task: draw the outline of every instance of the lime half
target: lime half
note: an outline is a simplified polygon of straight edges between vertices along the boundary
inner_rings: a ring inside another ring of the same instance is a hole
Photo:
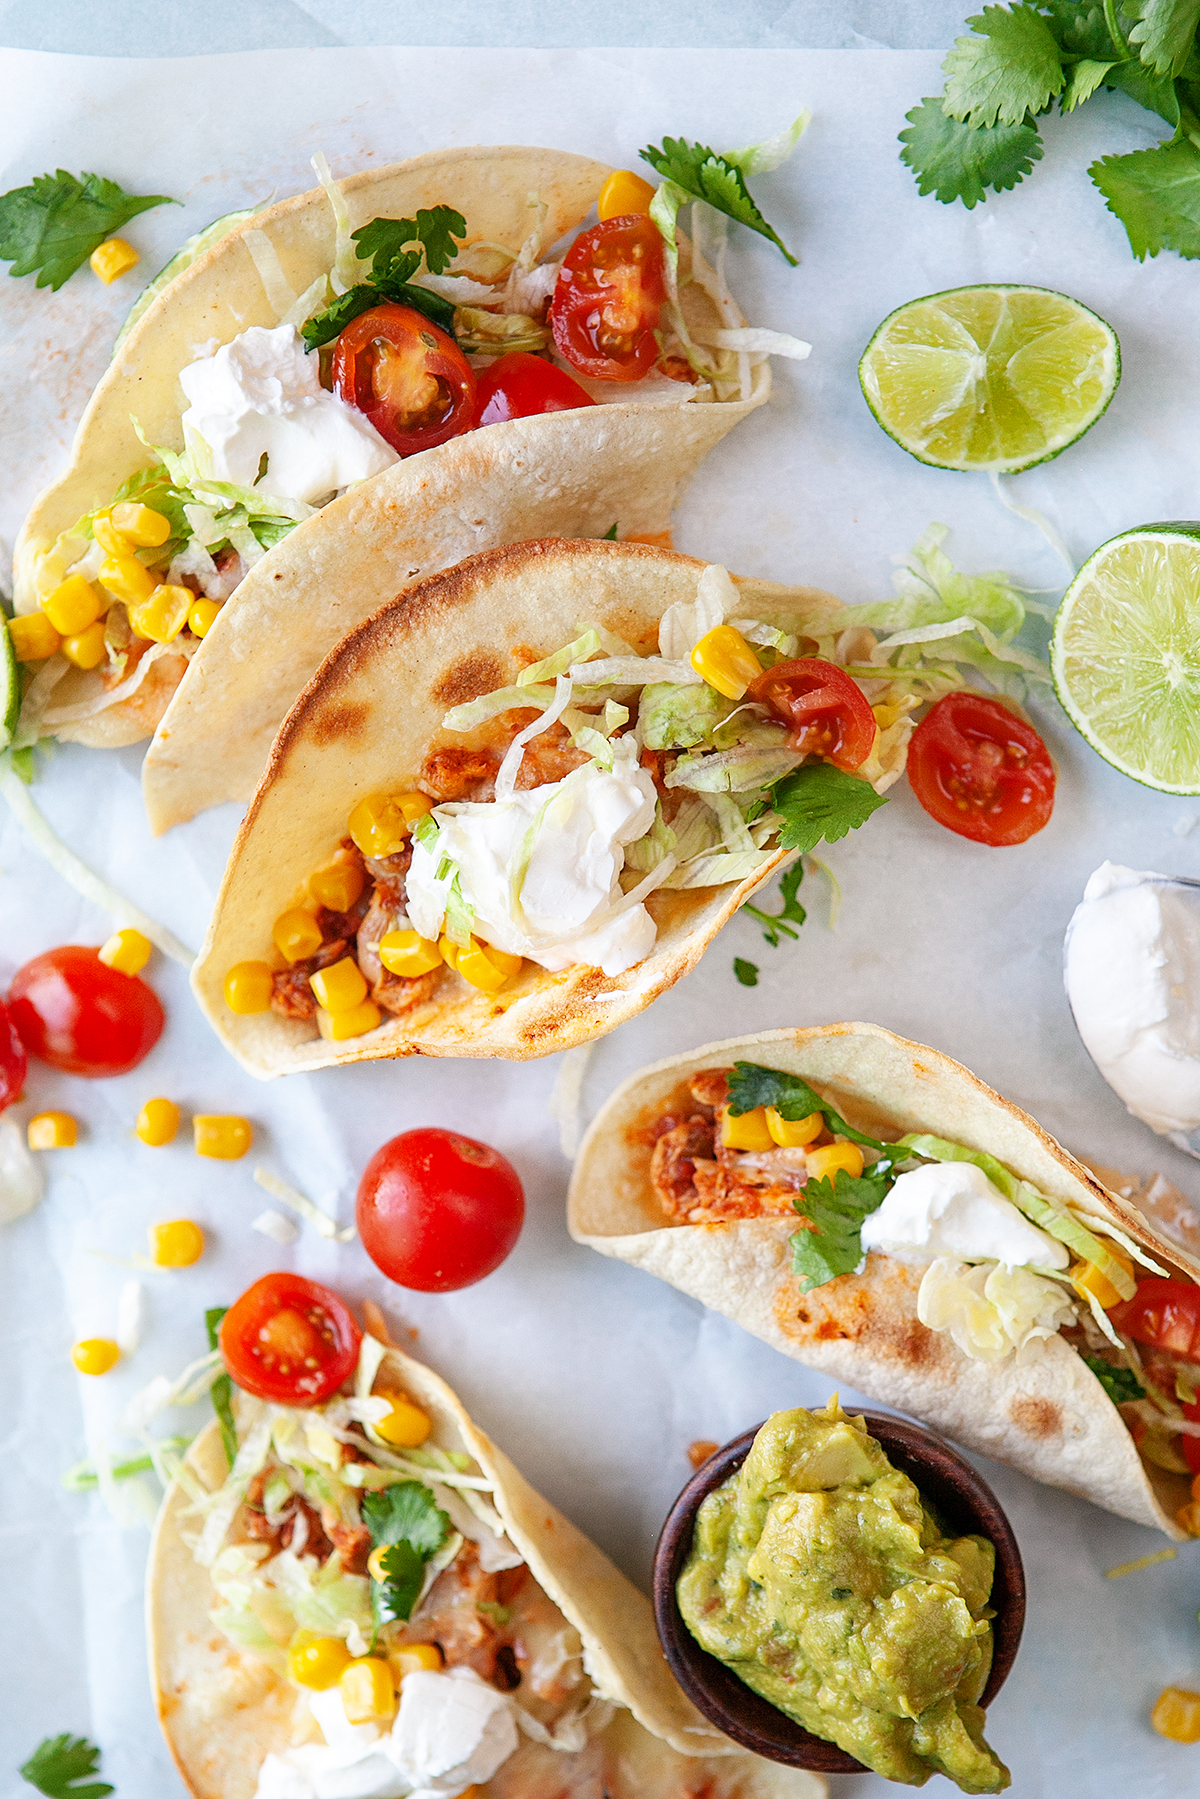
[[[1178,794],[1200,794],[1200,522],[1151,524],[1127,532],[1102,545],[1083,566],[1066,593],[1057,616],[1051,648],[1051,668],[1058,695],[1072,721],[1095,750],[1114,767],[1156,790]]]
[[[1107,407],[1120,380],[1120,350],[1116,334],[1106,322],[1072,298],[1046,289],[1005,285],[966,287],[917,299],[891,313],[878,328],[860,359],[859,374],[866,401],[885,432],[917,459],[942,469],[1015,473],[1051,459],[1084,434]]]

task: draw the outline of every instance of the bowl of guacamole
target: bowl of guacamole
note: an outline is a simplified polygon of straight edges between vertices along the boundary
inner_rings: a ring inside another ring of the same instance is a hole
[[[1017,1541],[991,1489],[957,1451],[921,1427],[883,1415],[848,1416],[834,1397],[824,1409],[781,1411],[716,1452],[687,1484],[666,1521],[654,1558],[654,1601],[660,1639],[675,1676],[699,1709],[737,1743],[771,1759],[828,1772],[872,1771],[901,1784],[918,1785],[941,1772],[967,1793],[996,1793],[1010,1785],[1008,1771],[984,1739],[984,1712],[1012,1668],[1024,1621],[1025,1583]]]

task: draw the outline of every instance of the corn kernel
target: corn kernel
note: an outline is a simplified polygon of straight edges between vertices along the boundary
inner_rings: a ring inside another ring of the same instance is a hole
[[[418,1447],[426,1441],[432,1429],[432,1421],[424,1411],[405,1397],[392,1398],[392,1411],[374,1425],[377,1434],[394,1447]]]
[[[351,1659],[344,1640],[339,1637],[322,1636],[310,1630],[301,1629],[294,1633],[288,1648],[288,1672],[291,1679],[298,1684],[313,1690],[325,1690],[337,1684],[343,1671],[349,1664]]]
[[[30,1150],[44,1150],[75,1146],[77,1139],[77,1122],[71,1114],[59,1111],[47,1111],[30,1118],[27,1125],[27,1139]]]
[[[64,638],[61,644],[61,652],[74,665],[85,670],[97,667],[106,655],[105,627],[102,620],[98,620],[80,633]]]
[[[406,1643],[390,1650],[387,1658],[395,1685],[400,1688],[408,1674],[425,1671],[438,1672],[444,1664],[442,1652],[437,1643]]]
[[[772,1140],[777,1145],[783,1147],[797,1147],[807,1145],[819,1135],[824,1125],[824,1116],[819,1112],[814,1112],[799,1120],[785,1120],[775,1108],[767,1107],[765,1111],[767,1127]]]
[[[93,586],[81,576],[72,576],[63,582],[41,601],[41,606],[55,631],[65,638],[81,633],[101,617],[105,609],[103,599]]]
[[[267,962],[245,961],[232,966],[227,972],[224,982],[224,996],[227,1007],[237,1015],[252,1015],[269,1009],[274,986],[273,972]]]
[[[190,1266],[200,1259],[205,1247],[205,1239],[203,1229],[191,1219],[178,1219],[150,1226],[148,1230],[152,1259],[158,1267],[179,1268]]]
[[[245,1155],[251,1146],[254,1128],[248,1119],[235,1115],[193,1115],[194,1145],[197,1154],[213,1159],[236,1160]]]
[[[101,565],[98,578],[103,586],[118,599],[130,606],[139,606],[150,598],[158,584],[144,564],[132,555],[115,555],[107,558]]]
[[[339,1679],[339,1688],[347,1721],[354,1725],[373,1723],[381,1725],[390,1722],[395,1710],[395,1695],[390,1668],[386,1660],[372,1656],[353,1660],[344,1668]]]
[[[365,871],[354,861],[339,860],[313,874],[307,883],[309,896],[317,904],[331,911],[340,912],[349,910],[359,899],[366,879]]]
[[[111,510],[112,527],[131,544],[141,547],[160,547],[166,543],[171,533],[170,521],[161,513],[139,502],[126,502],[115,505]]]
[[[188,610],[187,625],[192,634],[198,638],[204,638],[212,627],[221,609],[221,603],[208,599],[194,599]]]
[[[310,975],[309,983],[319,1005],[329,1012],[335,1014],[349,1011],[362,1003],[367,993],[367,982],[353,957],[347,955],[334,964]]]
[[[861,1176],[864,1164],[864,1157],[860,1147],[850,1142],[840,1141],[808,1151],[806,1159],[809,1180],[835,1179],[837,1170],[844,1170],[854,1178]]]
[[[16,617],[8,621],[8,630],[17,660],[22,663],[43,660],[57,652],[60,645],[60,635],[43,611]]]
[[[170,642],[178,635],[186,623],[194,598],[191,588],[172,584],[157,585],[145,601],[130,608],[130,623],[137,635],[155,642]]]
[[[775,1145],[768,1126],[764,1107],[759,1107],[740,1115],[733,1115],[726,1106],[720,1109],[720,1142],[724,1147],[753,1151],[770,1151]]]
[[[92,521],[92,532],[95,540],[108,556],[121,556],[128,555],[134,546],[114,522],[110,510],[94,514]]]
[[[365,856],[380,858],[396,853],[402,848],[413,822],[433,809],[433,802],[424,794],[412,792],[393,795],[377,794],[369,796],[358,802],[349,815],[348,830],[352,839]]]
[[[1090,1294],[1105,1311],[1118,1304],[1123,1297],[1111,1280],[1096,1264],[1082,1260],[1072,1265],[1070,1272],[1071,1283],[1086,1303]],[[1105,1243],[1107,1251],[1129,1276],[1133,1278],[1133,1261],[1116,1244]]]
[[[491,945],[472,937],[468,946],[459,950],[456,967],[458,972],[469,984],[484,992],[494,992],[503,987],[520,967],[522,959],[497,950]]]
[[[323,940],[321,930],[313,914],[305,909],[297,907],[288,909],[277,918],[271,931],[275,945],[290,964],[313,955],[320,947]]]
[[[125,928],[113,934],[98,951],[99,960],[111,968],[131,976],[139,974],[149,960],[153,945],[143,934],[133,928]]]
[[[92,1376],[100,1376],[111,1370],[120,1359],[120,1351],[116,1342],[110,1339],[93,1338],[79,1341],[72,1348],[72,1360],[78,1372]]]
[[[519,972],[523,965],[523,957],[505,952],[493,944],[485,942],[482,946],[486,951],[488,957],[503,974],[511,976]]]
[[[140,259],[139,254],[126,240],[114,237],[101,244],[91,255],[89,262],[94,273],[107,285],[135,266]]]
[[[601,189],[597,203],[599,219],[603,222],[615,218],[638,214],[648,214],[656,189],[631,170],[618,170],[608,177]]]
[[[364,1000],[358,1005],[336,1013],[323,1009],[318,1009],[317,1020],[319,1034],[324,1040],[338,1042],[363,1035],[378,1027],[382,1016],[379,1008],[372,1000]]]
[[[415,931],[390,931],[379,941],[378,950],[381,963],[388,972],[406,978],[415,978],[442,965],[442,957],[436,942],[423,938]]]
[[[1178,1527],[1193,1537],[1200,1537],[1200,1504],[1193,1500],[1177,1509],[1175,1516]]]
[[[747,640],[732,625],[718,625],[703,636],[692,651],[690,658],[691,665],[707,684],[713,687],[726,698],[740,701],[750,684],[762,671],[762,666]]]
[[[146,1145],[155,1147],[164,1146],[173,1141],[178,1129],[180,1118],[179,1108],[169,1099],[159,1097],[148,1100],[140,1110],[135,1127],[137,1138]]]
[[[1160,1695],[1151,1714],[1152,1727],[1161,1735],[1175,1742],[1192,1743],[1200,1741],[1200,1694],[1186,1689],[1167,1686]]]
[[[459,955],[459,946],[443,933],[438,940],[438,946],[443,962],[452,969],[457,970]]]

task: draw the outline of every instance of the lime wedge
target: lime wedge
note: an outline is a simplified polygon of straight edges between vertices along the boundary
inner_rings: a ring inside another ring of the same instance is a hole
[[[1058,696],[1070,718],[1092,747],[1113,766],[1159,792],[1200,794],[1200,523],[1172,522],[1144,526],[1121,534],[1100,547],[1086,562],[1066,592],[1057,616],[1051,648],[1051,669]]]
[[[19,667],[6,619],[0,623],[0,707],[0,747],[8,744],[16,730],[21,703],[21,683]]]
[[[1120,379],[1120,347],[1113,328],[1079,302],[1047,289],[1004,285],[960,288],[914,300],[890,314],[878,328],[860,359],[859,377],[868,405],[885,432],[920,461],[943,469],[1014,473],[1051,459],[1084,434],[1107,407]]]

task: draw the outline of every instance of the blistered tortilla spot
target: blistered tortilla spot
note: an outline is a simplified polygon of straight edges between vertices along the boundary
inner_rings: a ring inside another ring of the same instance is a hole
[[[1024,1434],[1042,1440],[1063,1434],[1063,1416],[1061,1407],[1047,1398],[1025,1394],[1019,1394],[1013,1398],[1008,1407],[1010,1419]]]
[[[434,681],[430,690],[432,699],[439,704],[450,707],[470,702],[505,685],[508,674],[499,657],[492,651],[472,651],[457,660]]]
[[[364,702],[343,702],[325,708],[313,718],[310,729],[313,741],[320,749],[344,739],[352,739],[360,736],[371,712],[371,704]]]

